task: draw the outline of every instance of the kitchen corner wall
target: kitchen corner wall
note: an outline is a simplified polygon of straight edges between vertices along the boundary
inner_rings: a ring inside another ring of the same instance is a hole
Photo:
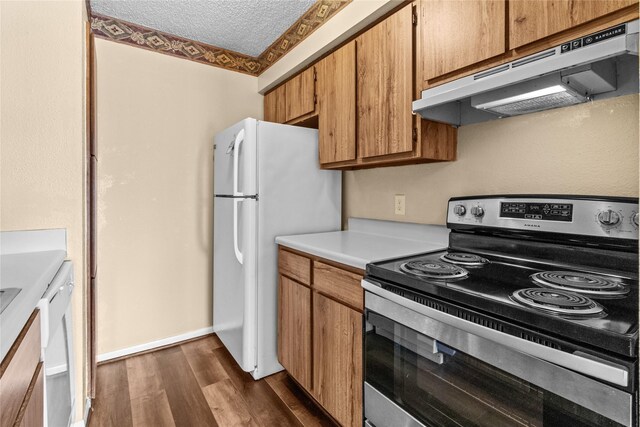
[[[212,325],[212,249],[213,137],[219,131],[248,116],[262,118],[263,97],[257,93],[257,78],[104,40],[96,40],[96,93],[98,163],[98,284],[97,351],[99,355],[207,328]]]
[[[75,288],[72,302],[76,373],[76,405],[75,420],[82,420],[85,398],[85,312],[84,308],[86,266],[84,223],[85,206],[84,173],[85,140],[84,136],[85,54],[85,31],[84,2],[80,0],[68,1],[0,1],[0,50],[2,54],[0,68],[0,120],[2,124],[0,131],[0,229],[4,231],[34,229],[67,228],[68,259],[74,262]]]
[[[581,105],[461,127],[458,132],[458,152],[456,161],[448,162],[344,172],[343,218],[358,217],[437,224],[445,224],[446,207],[449,197],[470,195],[520,193],[550,193],[608,195],[638,197],[639,179],[638,171],[639,121],[638,94],[588,103]],[[406,216],[394,215],[394,194],[406,194]]]

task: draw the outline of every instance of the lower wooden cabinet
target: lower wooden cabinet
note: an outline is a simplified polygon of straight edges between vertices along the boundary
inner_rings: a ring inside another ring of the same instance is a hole
[[[362,313],[348,307],[320,294],[315,294],[313,300],[313,350],[314,364],[313,373],[314,381],[313,394],[317,401],[343,426],[362,426],[362,393],[363,389],[362,376]]]
[[[346,266],[342,266],[310,255],[296,253],[280,248],[279,253],[279,276],[278,353],[280,362],[287,371],[337,422],[346,427],[362,426],[363,378],[362,353],[362,312],[364,293],[359,284],[364,272]],[[302,272],[298,267],[294,278],[289,264],[295,259],[297,267],[307,266],[308,271]],[[300,278],[311,277],[310,285],[300,282]],[[304,258],[308,263],[300,261]]]
[[[312,385],[311,378],[312,374],[311,369],[311,290],[307,287],[284,276],[280,276],[279,299],[280,305],[278,331],[278,351],[280,362],[287,370],[290,375],[305,389],[310,390]]]
[[[43,425],[44,421],[43,381],[42,377],[44,369],[40,360],[41,348],[40,315],[39,310],[35,310],[0,364],[0,427],[21,426],[38,427]]]
[[[15,424],[21,427],[40,427],[44,425],[44,379],[43,381],[44,369],[43,362],[39,362],[35,373],[24,400]]]

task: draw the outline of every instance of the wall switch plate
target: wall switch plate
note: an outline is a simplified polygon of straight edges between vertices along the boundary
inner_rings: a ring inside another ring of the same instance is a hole
[[[403,194],[396,194],[395,196],[395,200],[394,204],[395,208],[395,214],[404,216],[405,214],[405,195]]]

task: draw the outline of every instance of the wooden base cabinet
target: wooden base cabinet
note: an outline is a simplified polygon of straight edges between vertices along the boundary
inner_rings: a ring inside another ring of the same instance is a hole
[[[35,310],[0,364],[0,427],[22,426],[39,427],[44,424],[44,412],[43,365],[40,360],[41,348],[40,321],[40,310]]]
[[[362,393],[363,389],[362,376],[362,313],[357,311],[320,294],[314,294],[313,303],[313,346],[314,366],[313,373],[314,379],[313,394],[317,401],[343,426],[362,426]]]
[[[362,426],[363,378],[362,355],[362,312],[364,293],[359,284],[364,272],[346,266],[342,266],[313,256],[294,252],[280,248],[279,253],[279,275],[280,279],[278,313],[278,353],[279,361],[287,371],[316,401],[323,409],[344,427]],[[310,278],[310,286],[304,283]]]
[[[311,374],[311,290],[307,287],[286,277],[281,275],[280,280],[279,300],[280,304],[278,336],[278,351],[280,363],[284,366],[289,374],[303,387],[308,390],[312,388]]]

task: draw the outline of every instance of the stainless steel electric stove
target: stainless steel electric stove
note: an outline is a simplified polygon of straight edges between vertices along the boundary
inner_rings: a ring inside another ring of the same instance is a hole
[[[448,203],[447,224],[451,231],[448,250],[368,264],[365,279],[365,417],[370,425],[487,425],[569,425],[574,426],[637,425],[638,318],[638,200],[626,198],[515,195],[454,198]]]

